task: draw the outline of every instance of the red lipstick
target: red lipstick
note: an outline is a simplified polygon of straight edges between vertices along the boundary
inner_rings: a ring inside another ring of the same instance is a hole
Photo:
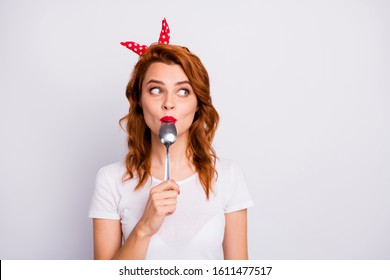
[[[175,123],[177,121],[174,117],[170,116],[165,116],[161,118],[160,121],[162,122],[171,123]]]

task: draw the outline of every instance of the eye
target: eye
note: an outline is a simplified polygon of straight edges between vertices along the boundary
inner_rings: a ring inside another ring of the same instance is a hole
[[[153,94],[158,95],[162,93],[162,92],[161,88],[157,87],[154,87],[150,89],[150,93]]]
[[[188,96],[190,92],[189,91],[188,89],[180,89],[177,94],[180,96]]]

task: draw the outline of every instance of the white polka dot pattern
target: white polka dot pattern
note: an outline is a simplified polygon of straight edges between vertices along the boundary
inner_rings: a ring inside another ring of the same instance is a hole
[[[169,27],[165,18],[164,18],[162,22],[162,28],[159,39],[158,43],[163,44],[169,44],[170,36],[170,31]]]
[[[142,45],[142,46],[132,41],[129,41],[125,42],[121,42],[121,44],[134,52],[140,56],[141,56],[146,52],[148,48],[146,45]],[[161,44],[169,44],[170,36],[170,30],[167,22],[165,18],[164,18],[162,22],[162,27],[158,43]]]

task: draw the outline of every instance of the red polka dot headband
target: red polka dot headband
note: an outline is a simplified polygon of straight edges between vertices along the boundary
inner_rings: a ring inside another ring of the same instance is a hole
[[[129,41],[125,42],[121,42],[121,44],[134,52],[140,56],[144,54],[148,48],[146,45],[141,45],[132,41]],[[169,44],[170,36],[170,31],[169,27],[165,18],[162,21],[162,28],[159,39],[158,43],[161,44]]]

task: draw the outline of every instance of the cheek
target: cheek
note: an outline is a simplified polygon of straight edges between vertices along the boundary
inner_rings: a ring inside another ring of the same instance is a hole
[[[194,105],[189,108],[188,109],[185,115],[184,121],[185,120],[182,124],[183,125],[183,129],[185,130],[189,129],[194,121],[196,112],[197,110],[197,105]]]
[[[194,118],[198,110],[199,109],[197,100],[195,100],[191,109],[191,114]]]
[[[151,104],[145,103],[143,103],[142,106],[142,108],[144,119],[148,127],[150,127],[152,124],[152,120],[154,119],[153,115],[154,117],[153,107],[149,105]]]
[[[143,111],[144,119],[147,125],[150,127],[150,126],[152,123],[153,117],[153,113],[149,110],[147,109],[149,108],[144,108]]]
[[[183,106],[184,110],[188,113],[186,114],[193,114],[197,111],[198,107],[198,103],[197,98],[193,95],[190,100],[187,100]]]

